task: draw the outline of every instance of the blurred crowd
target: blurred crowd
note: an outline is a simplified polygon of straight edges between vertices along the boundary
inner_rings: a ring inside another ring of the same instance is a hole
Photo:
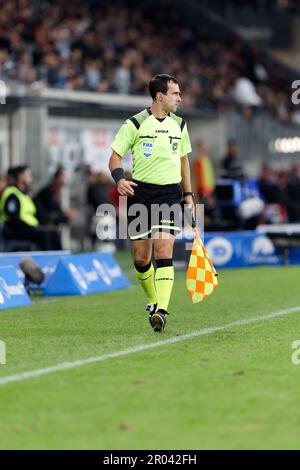
[[[84,203],[80,208],[71,202],[69,209],[63,209],[62,192],[67,183],[65,170],[59,166],[46,185],[33,192],[32,187],[33,178],[30,168],[26,165],[19,165],[9,168],[5,176],[0,177],[0,239],[2,251],[59,250],[63,248],[61,233],[63,227],[71,227],[79,223],[83,231],[83,236],[88,242],[88,248],[107,251],[108,243],[98,238],[96,228],[101,217],[97,211],[100,205],[107,204],[114,206],[116,217],[107,224],[118,234],[117,228],[124,214],[119,209],[119,197],[116,186],[110,177],[103,172],[93,173],[89,167],[84,168]],[[276,170],[263,163],[260,175],[254,179],[247,178],[237,144],[232,138],[218,168],[211,162],[208,142],[204,140],[199,141],[191,158],[191,171],[196,202],[204,204],[205,230],[253,230],[260,224],[300,223],[300,165],[294,164],[289,168]],[[126,240],[117,240],[112,249],[126,247]],[[131,179],[131,173],[125,172],[126,179]],[[72,236],[75,240],[78,235],[74,232]]]
[[[240,156],[238,144],[235,140],[229,139],[226,153],[221,160],[218,169],[213,164],[209,157],[209,146],[207,141],[203,140],[199,141],[196,148],[196,154],[192,164],[193,183],[198,202],[203,203],[205,212],[206,230],[215,230],[254,229],[260,224],[300,223],[300,164],[296,162],[288,167],[275,168],[265,163],[261,166],[260,174],[255,178],[248,178],[243,163],[244,159]]]
[[[102,204],[111,204],[115,207],[117,216],[119,200],[116,187],[111,178],[103,172],[93,173],[89,167],[84,168],[84,184],[83,205],[78,208],[78,198],[73,202],[71,197],[68,198],[68,204],[63,204],[63,189],[71,190],[64,168],[59,166],[47,184],[33,191],[33,177],[31,169],[28,165],[18,165],[9,168],[6,175],[0,176],[0,251],[62,250],[63,246],[62,239],[62,231],[65,226],[72,230],[71,237],[87,239],[89,248],[97,249],[101,244],[96,234],[96,225],[99,220],[96,215],[97,208]],[[126,177],[130,179],[132,174],[125,172]],[[70,245],[63,247],[70,249]],[[85,246],[78,246],[82,250]],[[74,189],[78,194],[78,189]]]
[[[195,28],[183,26],[184,2],[163,0],[159,3],[159,7],[150,10],[126,6],[127,2],[103,0],[99,2],[91,0],[85,2],[60,0],[38,2],[33,0],[0,1],[0,79],[15,81],[33,86],[45,86],[65,89],[132,94],[146,94],[149,81],[154,74],[164,72],[174,75],[181,84],[184,94],[184,107],[214,106],[223,111],[238,105],[247,116],[251,115],[257,109],[267,109],[284,121],[297,120],[290,102],[290,85],[284,73],[278,66],[261,54],[260,50],[247,46],[237,38],[227,43],[214,39],[207,31],[200,20]]]
[[[267,206],[264,219],[265,223],[272,222],[275,218],[275,222],[280,223],[300,223],[300,167],[299,163],[290,166],[290,168],[275,170],[267,165],[263,165],[259,181],[259,190]]]
[[[18,251],[22,249],[27,250],[35,249],[40,250],[62,250],[61,234],[58,229],[59,225],[68,223],[77,217],[77,211],[74,209],[63,210],[61,204],[61,191],[66,182],[66,176],[63,168],[59,167],[47,185],[41,188],[33,195],[32,186],[33,179],[31,170],[28,165],[18,165],[9,168],[6,175],[0,178],[0,209],[1,241],[5,246],[1,247],[5,251]]]
[[[300,9],[300,4],[299,0],[228,0],[220,2],[219,0],[203,0],[204,5],[208,5],[216,11],[221,12],[224,16],[229,10],[232,16],[235,12],[245,11],[249,12],[254,12],[257,14],[263,14],[277,12],[283,12],[287,11],[296,12]]]

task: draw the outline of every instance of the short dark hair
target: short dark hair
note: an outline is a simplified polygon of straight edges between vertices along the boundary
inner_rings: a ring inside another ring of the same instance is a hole
[[[151,96],[153,100],[156,98],[156,94],[159,92],[166,94],[168,89],[168,83],[171,81],[178,85],[178,81],[172,76],[167,74],[158,74],[153,77],[150,82],[148,88]]]
[[[19,165],[10,169],[10,176],[11,176],[17,179],[17,178],[27,170],[31,168],[27,165],[25,164],[21,164],[23,165]]]
[[[15,171],[16,167],[14,166],[12,166],[8,168],[7,173],[7,177],[11,177],[14,178],[15,176]]]
[[[58,165],[55,172],[53,176],[53,180],[59,177],[61,174],[65,173],[65,169],[63,165]]]

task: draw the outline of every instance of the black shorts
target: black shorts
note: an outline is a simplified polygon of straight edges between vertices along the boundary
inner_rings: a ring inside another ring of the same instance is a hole
[[[127,197],[127,210],[128,234],[131,240],[144,239],[149,239],[157,232],[166,232],[175,235],[180,233],[180,230],[182,213],[180,204],[182,196],[181,186],[177,184],[159,185],[141,182],[134,180],[138,186],[134,188],[134,196]]]

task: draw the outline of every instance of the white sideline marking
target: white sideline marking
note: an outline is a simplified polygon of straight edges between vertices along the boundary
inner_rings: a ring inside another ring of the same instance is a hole
[[[51,303],[56,302],[62,299],[59,298],[45,299],[34,299],[33,297],[32,305],[37,305]]]
[[[270,319],[298,312],[300,312],[300,306],[295,307],[271,313],[263,316],[251,318],[251,319],[240,320],[224,325],[204,329],[181,335],[172,337],[165,340],[154,342],[155,343],[144,344],[134,347],[96,357],[92,357],[82,360],[78,360],[71,362],[66,362],[45,368],[2,377],[0,377],[0,385],[21,381],[64,370],[73,369],[73,368],[90,364],[95,363],[103,362],[109,359],[116,358],[143,351],[150,349],[175,343],[185,340],[206,335],[236,327]]]

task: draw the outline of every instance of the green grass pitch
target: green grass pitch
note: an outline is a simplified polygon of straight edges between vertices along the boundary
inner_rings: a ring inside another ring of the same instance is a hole
[[[300,449],[299,423],[300,367],[291,363],[293,341],[300,339],[300,307],[299,312],[238,326],[104,361],[0,386],[0,449],[7,449],[281,449]],[[118,258],[133,285],[130,289],[86,297],[75,297],[44,300],[36,299],[32,307],[4,311],[0,312],[0,340],[6,341],[7,365],[0,365],[0,379],[6,376],[48,367],[57,364],[99,356],[209,328],[266,315],[273,312],[300,306],[299,267],[261,268],[221,271],[219,288],[212,296],[200,304],[192,305],[184,286],[185,273],[177,271],[167,328],[162,334],[155,334],[151,329],[144,309],[146,302],[143,293],[135,280],[129,255],[122,253]]]

